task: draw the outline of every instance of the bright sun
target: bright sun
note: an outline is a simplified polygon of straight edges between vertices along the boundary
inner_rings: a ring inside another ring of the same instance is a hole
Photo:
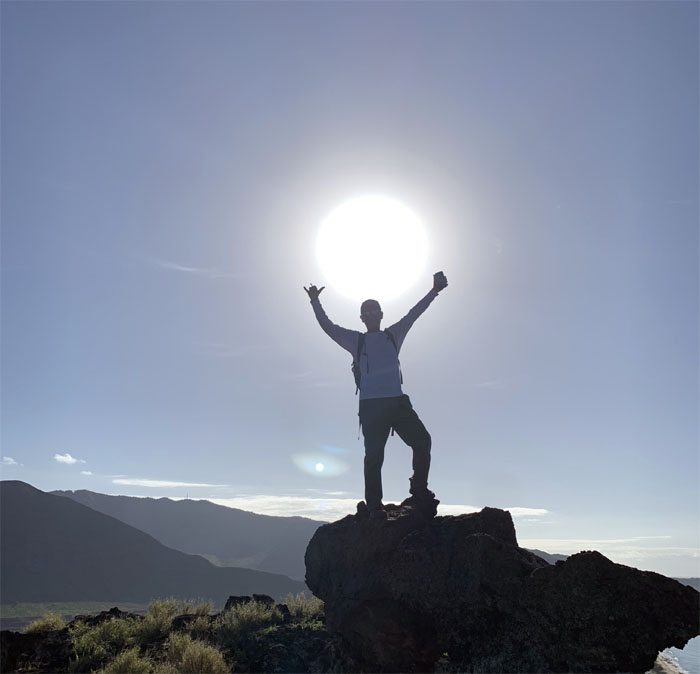
[[[372,298],[382,302],[396,297],[413,285],[423,271],[427,255],[427,238],[421,222],[411,210],[399,201],[382,195],[359,197],[343,203],[330,213],[322,223],[316,243],[317,258],[325,278],[338,292],[356,301]]]

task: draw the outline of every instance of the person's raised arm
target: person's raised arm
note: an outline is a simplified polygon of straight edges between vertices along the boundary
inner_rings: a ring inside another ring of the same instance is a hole
[[[399,351],[407,333],[419,316],[424,312],[440,291],[444,290],[448,284],[444,273],[441,271],[435,273],[433,277],[433,286],[429,292],[400,320],[388,328],[396,340]]]
[[[313,309],[320,326],[328,336],[354,356],[358,345],[359,332],[350,330],[339,326],[333,323],[327,316],[320,302],[319,297],[325,286],[319,289],[314,285],[310,285],[308,289],[303,287],[309,297]]]

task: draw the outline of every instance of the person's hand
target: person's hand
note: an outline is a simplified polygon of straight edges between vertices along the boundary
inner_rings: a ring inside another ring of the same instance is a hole
[[[308,289],[305,287],[304,288],[311,301],[318,299],[320,293],[324,290],[325,286],[318,288],[314,285],[310,285]]]
[[[447,287],[448,283],[445,274],[441,271],[434,273],[434,277],[433,290],[439,293],[442,290]]]

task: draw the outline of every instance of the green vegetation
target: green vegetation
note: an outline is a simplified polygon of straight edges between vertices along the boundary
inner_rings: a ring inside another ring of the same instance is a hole
[[[167,660],[173,665],[176,671],[182,674],[197,672],[212,674],[226,674],[231,671],[221,652],[216,648],[200,641],[193,640],[188,634],[173,634],[169,637],[166,654]]]
[[[183,601],[180,610],[180,615],[196,615],[203,616],[207,615],[213,611],[214,605],[212,601],[204,601],[197,603],[190,601]]]
[[[136,641],[137,629],[137,619],[129,617],[125,618],[112,617],[107,620],[92,626],[82,621],[73,622],[69,627],[69,636],[75,656],[72,666],[72,671],[79,672],[88,672],[121,654],[127,648],[133,646]]]
[[[282,621],[282,614],[274,605],[270,606],[262,603],[254,602],[248,602],[234,607],[221,613],[214,621],[213,628],[215,639],[223,645],[233,645],[241,635],[261,627],[277,623]]]
[[[94,616],[84,615],[66,625],[61,615],[49,613],[29,626],[26,633],[50,633],[51,644],[56,644],[55,654],[41,652],[45,659],[17,662],[22,672],[47,671],[94,672],[100,674],[173,674],[245,672],[288,671],[319,671],[314,662],[325,656],[328,640],[322,601],[303,595],[288,595],[283,606],[250,601],[213,615],[211,602],[180,601],[170,598],[151,602],[145,615],[115,611]]]
[[[25,633],[38,633],[63,629],[67,625],[62,615],[50,612],[29,624],[23,631]]]
[[[115,657],[105,668],[101,670],[101,674],[151,674],[152,670],[152,666],[149,660],[140,656],[138,646],[134,648],[124,651]]]
[[[314,596],[309,597],[302,593],[295,595],[288,594],[285,598],[283,603],[287,605],[291,615],[295,618],[308,621],[317,620],[319,617],[324,615],[323,604],[321,600]]]

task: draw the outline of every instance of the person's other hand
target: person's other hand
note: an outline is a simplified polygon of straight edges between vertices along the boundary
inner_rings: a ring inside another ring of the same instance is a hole
[[[308,289],[305,287],[304,288],[311,301],[318,299],[320,293],[324,290],[325,286],[318,288],[314,285],[310,285]]]
[[[433,288],[436,292],[440,292],[442,290],[447,287],[448,283],[445,274],[441,271],[434,273],[434,281]]]

